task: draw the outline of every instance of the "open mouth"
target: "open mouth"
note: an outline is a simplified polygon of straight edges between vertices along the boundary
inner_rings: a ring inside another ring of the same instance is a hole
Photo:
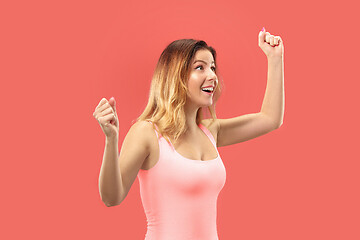
[[[207,93],[211,93],[209,94],[213,93],[214,90],[213,87],[209,87],[207,88],[202,88],[201,90]]]
[[[208,93],[212,93],[212,91],[208,90],[201,90]]]

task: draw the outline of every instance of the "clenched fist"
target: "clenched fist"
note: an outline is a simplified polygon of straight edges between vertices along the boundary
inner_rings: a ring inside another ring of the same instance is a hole
[[[115,103],[116,105],[115,98],[111,97],[108,102],[106,98],[101,99],[93,114],[93,115],[100,125],[107,138],[115,138],[117,139],[119,135],[119,125],[118,118]]]
[[[268,32],[265,32],[265,28],[263,28],[263,30],[259,32],[258,40],[258,44],[262,51],[264,52],[268,59],[271,58],[282,58],[284,53],[284,47],[283,42],[280,36],[276,36],[272,35]]]

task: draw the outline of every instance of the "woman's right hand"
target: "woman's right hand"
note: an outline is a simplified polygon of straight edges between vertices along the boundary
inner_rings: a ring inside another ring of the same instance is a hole
[[[93,114],[95,118],[99,123],[102,130],[105,134],[107,139],[108,138],[115,138],[117,139],[119,135],[119,125],[118,118],[116,110],[116,105],[115,98],[111,97],[108,102],[106,98],[101,99]]]

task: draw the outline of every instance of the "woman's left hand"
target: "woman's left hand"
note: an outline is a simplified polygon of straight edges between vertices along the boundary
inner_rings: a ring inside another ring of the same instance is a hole
[[[272,35],[264,29],[264,32],[260,31],[258,39],[259,41],[259,46],[263,52],[264,52],[268,59],[271,58],[283,58],[284,49],[283,42],[280,36],[276,36]]]

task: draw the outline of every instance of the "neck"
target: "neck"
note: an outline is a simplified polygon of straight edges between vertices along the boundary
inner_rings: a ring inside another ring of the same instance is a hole
[[[199,109],[199,107],[197,107],[185,104],[184,108],[186,119],[186,125],[188,130],[187,130],[186,134],[192,134],[198,131],[198,126],[196,123],[196,119],[197,113]]]

